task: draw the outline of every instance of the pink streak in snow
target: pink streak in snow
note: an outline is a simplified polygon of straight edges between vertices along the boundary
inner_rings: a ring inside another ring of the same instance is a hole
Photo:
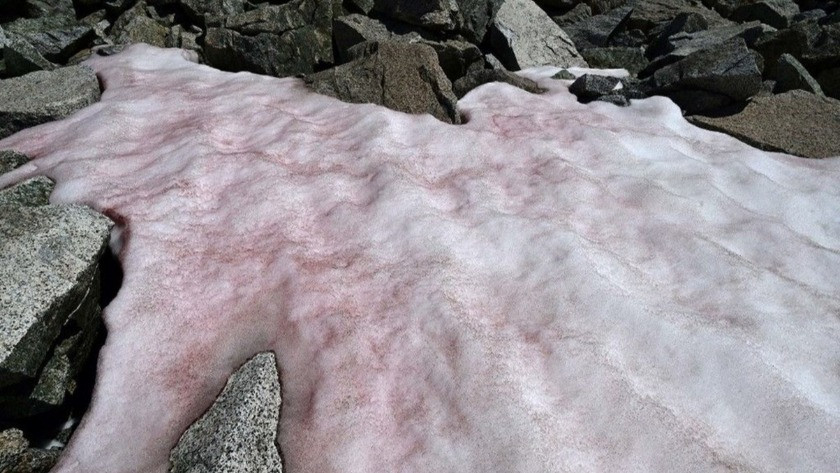
[[[125,285],[104,313],[109,331],[92,408],[63,456],[58,472],[161,472],[180,433],[210,405],[232,370],[256,352],[271,348],[277,352],[285,391],[279,439],[290,472],[587,471],[837,471],[840,457],[840,160],[813,161],[757,151],[731,138],[691,127],[666,98],[647,99],[625,109],[602,103],[580,105],[548,68],[529,72],[551,91],[539,97],[499,83],[481,87],[459,103],[470,122],[459,127],[370,105],[351,105],[307,92],[300,81],[221,72],[188,62],[184,52],[136,46],[117,56],[90,60],[106,86],[102,101],[65,120],[26,130],[0,143],[33,156],[35,167],[0,177],[0,188],[39,172],[58,180],[53,202],[83,202],[118,219],[125,227],[114,241],[124,266]]]

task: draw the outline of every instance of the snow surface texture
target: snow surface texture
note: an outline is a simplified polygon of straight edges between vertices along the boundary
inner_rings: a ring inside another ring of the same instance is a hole
[[[579,104],[549,67],[527,73],[551,91],[537,96],[503,84],[484,85],[459,102],[469,123],[455,126],[370,105],[352,105],[308,92],[299,80],[226,73],[190,62],[186,52],[135,46],[121,55],[90,60],[106,87],[101,101],[65,120],[28,129],[0,143],[33,156],[32,165],[0,178],[0,188],[39,173],[57,180],[53,202],[84,202],[110,215],[124,228],[113,241],[125,268],[124,286],[105,314],[109,332],[92,407],[56,469],[60,472],[162,472],[178,435],[210,405],[232,371],[255,353],[271,348],[277,352],[284,390],[279,439],[288,472],[837,471],[840,457],[840,161],[803,159],[757,151],[731,138],[690,126],[667,98],[650,98],[623,109],[606,103]]]

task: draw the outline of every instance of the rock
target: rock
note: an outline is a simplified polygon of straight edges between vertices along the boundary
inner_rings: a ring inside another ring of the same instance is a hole
[[[576,96],[581,103],[588,103],[603,96],[613,94],[616,88],[620,83],[619,78],[615,77],[590,74],[584,74],[576,79],[569,87],[569,91]]]
[[[333,35],[339,59],[342,61],[346,61],[350,59],[349,50],[359,44],[370,41],[384,41],[392,39],[396,34],[390,31],[385,24],[378,20],[361,14],[352,14],[335,19],[333,26]],[[416,41],[420,38],[418,34],[411,38]]]
[[[816,78],[825,94],[836,99],[840,99],[840,67],[828,69],[818,74]]]
[[[270,351],[254,356],[231,375],[221,393],[210,408],[185,431],[170,455],[169,473],[205,472],[232,473],[257,473],[282,472],[282,466],[276,440],[281,401],[280,383],[274,354]]]
[[[804,51],[801,57],[797,57],[803,64],[811,70],[818,72],[825,69],[840,66],[840,23],[821,25],[819,33],[815,38],[812,47]]]
[[[822,19],[827,17],[826,11],[821,9],[814,9],[812,10],[804,11],[793,16],[792,21],[793,23],[802,22],[817,22]]]
[[[7,418],[28,417],[61,406],[66,396],[75,390],[76,378],[88,356],[101,324],[99,304],[99,276],[98,263],[107,243],[112,221],[84,206],[47,205],[52,183],[44,177],[37,177],[0,192],[0,339],[0,416]],[[24,160],[15,153],[0,152],[5,171]]]
[[[8,136],[22,129],[43,123],[63,118],[99,100],[100,94],[98,79],[88,66],[72,66],[51,71],[36,71],[20,77],[0,81],[0,138]]]
[[[740,25],[721,27],[689,33],[678,33],[670,36],[665,40],[664,49],[667,53],[655,58],[644,70],[639,73],[640,78],[648,76],[658,69],[681,60],[695,53],[717,47],[726,42],[738,38],[742,38],[748,46],[756,43],[765,32],[766,27],[757,22],[751,22]]]
[[[374,6],[374,0],[348,0],[348,2],[354,6],[360,11],[366,15],[371,12]]]
[[[790,90],[801,89],[819,95],[823,95],[823,92],[819,84],[796,58],[788,54],[783,54],[779,59],[775,71],[776,87],[774,91],[778,93],[785,92]]]
[[[742,38],[734,38],[722,44],[696,52],[677,62],[658,70],[653,74],[651,84],[656,91],[669,96],[685,110],[691,113],[717,108],[725,104],[720,102],[732,102],[743,101],[757,93],[761,87],[762,77],[754,56]]]
[[[53,70],[56,66],[44,58],[33,46],[23,39],[15,37],[7,41],[6,45],[3,49],[3,56],[5,63],[8,76],[14,77],[40,70]]]
[[[552,18],[559,26],[566,27],[580,22],[592,17],[592,10],[586,3],[579,3],[563,15],[555,16]]]
[[[58,460],[59,450],[46,450],[31,448],[22,431],[17,429],[8,429],[0,432],[0,471],[7,473],[48,473]]]
[[[775,74],[775,68],[781,55],[787,53],[801,60],[806,53],[811,50],[821,33],[820,27],[812,23],[797,23],[786,29],[775,31],[768,31],[761,34],[751,47],[761,54],[767,67],[764,73],[771,77]]]
[[[460,10],[462,22],[459,30],[465,37],[469,41],[476,44],[482,43],[489,28],[498,12],[505,0],[456,0]]]
[[[89,45],[94,36],[93,27],[80,23],[72,16],[55,15],[38,18],[23,18],[3,25],[7,35],[16,35],[30,43],[43,57],[52,62],[62,63],[79,51]]]
[[[695,0],[638,0],[632,3],[633,11],[627,25],[630,29],[639,29],[645,32],[674,19],[680,13],[694,13],[703,16],[711,27],[731,25],[731,22],[725,19],[718,13],[705,7]]]
[[[634,47],[607,47],[603,48],[591,48],[581,50],[581,54],[590,66],[594,68],[625,68],[630,74],[635,75],[646,67],[648,62],[642,49]]]
[[[672,51],[676,47],[668,40],[673,36],[682,33],[692,33],[700,31],[707,30],[709,26],[707,19],[703,16],[696,13],[680,13],[674,19],[669,22],[651,30],[651,34],[654,38],[650,45],[646,51],[646,55],[650,58],[654,58]]]
[[[625,6],[603,14],[594,16],[573,25],[567,26],[565,30],[573,40],[576,47],[580,50],[595,47],[604,47],[610,45],[610,39],[619,31],[624,28],[633,10],[633,7]]]
[[[454,31],[459,23],[459,11],[458,4],[452,0],[426,0],[422,1],[402,0],[374,0],[374,10],[390,18],[432,30]]]
[[[720,118],[700,117],[691,117],[692,123],[705,128],[729,134],[751,145],[765,150],[778,151],[810,158],[820,158],[840,156],[840,101],[831,98],[823,97],[801,90],[794,90],[781,94],[764,97],[756,97],[738,114]]]
[[[146,15],[147,6],[145,1],[141,1],[131,8],[123,13],[114,23],[111,32],[115,44],[123,44],[144,43],[156,46],[162,47],[166,46],[166,38],[169,31],[167,27],[157,21]]]
[[[460,117],[456,108],[457,99],[452,91],[450,82],[439,65],[435,51],[427,45],[392,42],[372,42],[357,46],[357,60],[306,77],[306,82],[314,91],[352,103],[371,103],[381,105],[402,112],[416,114],[428,113],[440,120],[449,123],[460,123]]]
[[[483,69],[484,63],[484,57],[480,49],[476,46],[468,42],[456,40],[447,40],[438,42],[432,41],[422,40],[418,43],[428,45],[434,49],[438,57],[439,64],[450,81],[454,81],[464,76],[470,69]]]
[[[508,71],[501,69],[483,69],[471,71],[466,75],[453,83],[453,89],[455,94],[459,99],[463,97],[472,90],[487,83],[496,82],[501,82],[509,84],[531,93],[541,93],[545,91],[536,82]]]
[[[791,0],[761,0],[752,2],[745,2],[735,8],[729,18],[736,21],[743,22],[756,20],[779,29],[785,28],[789,26],[793,17],[799,13],[799,7]]]
[[[201,27],[216,24],[226,17],[239,14],[245,12],[245,0],[177,0],[177,4],[181,7],[186,16]]]
[[[553,79],[564,80],[575,80],[577,77],[566,69],[563,69],[558,72],[552,76]]]
[[[329,0],[294,0],[281,5],[263,5],[258,9],[231,16],[225,20],[223,28],[209,28],[204,41],[206,62],[213,67],[230,71],[246,71],[277,76],[286,76],[313,72],[320,65],[333,63],[331,31],[332,27],[332,6]]]
[[[494,52],[508,69],[515,70],[544,65],[564,67],[587,67],[586,62],[580,55],[568,35],[542,10],[531,0],[506,0],[497,14],[490,32]]]

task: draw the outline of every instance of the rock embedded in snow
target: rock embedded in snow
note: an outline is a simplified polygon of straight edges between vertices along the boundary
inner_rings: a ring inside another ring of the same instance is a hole
[[[453,90],[455,94],[459,99],[464,97],[467,93],[480,86],[488,83],[497,82],[509,84],[531,93],[541,93],[545,91],[537,83],[532,80],[503,69],[478,69],[471,71],[453,83]]]
[[[702,127],[732,135],[751,145],[765,150],[778,151],[810,158],[824,158],[840,156],[840,101],[801,90],[793,90],[782,94],[753,98],[739,114],[722,117],[692,117],[692,122]]]
[[[457,108],[457,97],[453,94],[451,84],[439,65],[436,53],[430,46],[387,41],[364,43],[356,47],[358,58],[351,62],[308,76],[305,81],[314,91],[352,103],[373,103],[406,113],[421,114],[427,113],[442,121],[449,123],[461,123]]]
[[[602,96],[612,94],[620,82],[620,78],[609,76],[605,76],[593,74],[584,74],[576,79],[569,87],[569,91],[578,97],[580,103],[587,103],[597,99]]]
[[[776,85],[775,92],[779,93],[799,89],[819,95],[823,95],[823,92],[819,84],[796,58],[788,54],[783,54],[779,59],[775,69],[775,73]]]
[[[496,15],[491,30],[491,38],[494,51],[508,69],[515,70],[546,65],[562,67],[587,67],[586,62],[580,55],[571,39],[546,13],[530,0],[506,0]]]
[[[276,444],[278,420],[280,415],[281,397],[279,377],[274,353],[269,352],[256,355],[231,375],[221,393],[210,408],[184,432],[170,456],[169,473],[282,473],[281,459]]]
[[[49,71],[36,71],[23,76],[0,81],[0,138],[8,136],[22,129],[46,122],[63,118],[99,100],[100,94],[98,79],[88,66],[72,66]]]

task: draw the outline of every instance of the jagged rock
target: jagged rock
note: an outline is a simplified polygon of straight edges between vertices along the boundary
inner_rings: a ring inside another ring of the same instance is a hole
[[[49,71],[36,71],[23,76],[0,81],[0,138],[6,137],[21,129],[65,117],[97,101],[100,95],[98,79],[88,66],[73,66]]]
[[[366,15],[371,12],[374,6],[374,0],[348,0],[349,2]]]
[[[648,76],[658,69],[684,59],[693,54],[716,47],[735,38],[742,38],[748,46],[756,43],[762,35],[766,33],[765,26],[756,21],[740,25],[721,27],[689,33],[678,33],[670,36],[665,40],[664,47],[667,53],[656,58],[639,74],[640,78]]]
[[[281,460],[276,443],[277,430],[281,401],[280,383],[274,354],[270,351],[254,356],[231,375],[221,393],[210,408],[185,431],[170,455],[170,473],[280,473],[282,469]]]
[[[94,37],[93,28],[88,25],[77,22],[74,16],[57,15],[38,18],[22,18],[3,25],[7,35],[16,35],[30,43],[43,57],[52,62],[62,63],[79,51],[87,46]]]
[[[628,21],[628,28],[641,30],[646,32],[675,18],[679,13],[695,13],[705,17],[710,26],[716,27],[732,24],[718,13],[705,7],[696,0],[638,0],[632,3],[633,11]]]
[[[449,40],[437,42],[433,41],[422,40],[418,43],[428,45],[434,49],[438,57],[439,64],[450,81],[454,81],[462,77],[473,69],[483,69],[484,63],[484,57],[480,49],[473,44],[463,41],[453,40]]]
[[[761,34],[751,47],[761,54],[767,67],[764,72],[771,77],[775,74],[775,67],[781,55],[787,53],[801,60],[806,53],[811,50],[821,33],[819,25],[811,23],[797,23],[786,29],[775,31],[768,31]]]
[[[776,85],[775,92],[779,93],[797,89],[803,90],[823,96],[823,92],[819,84],[796,58],[788,54],[783,54],[779,59],[775,72]]]
[[[144,43],[156,46],[162,47],[166,46],[166,38],[169,31],[166,26],[146,15],[147,8],[146,1],[140,1],[131,8],[123,13],[114,23],[111,32],[115,44],[123,44]]]
[[[356,60],[306,77],[307,84],[316,92],[335,97],[350,103],[374,103],[402,112],[416,114],[428,113],[440,120],[449,123],[461,123],[456,107],[457,99],[452,91],[450,82],[437,62],[437,53],[428,45],[393,42],[372,42],[357,46]]]
[[[472,90],[482,85],[493,82],[501,82],[509,84],[531,93],[541,93],[545,91],[536,82],[508,71],[501,69],[482,69],[471,71],[454,83],[453,88],[455,95],[460,99]]]
[[[584,74],[576,79],[569,87],[569,91],[576,96],[581,103],[588,103],[597,99],[603,96],[613,94],[616,88],[620,83],[619,78],[615,77],[590,74]]]
[[[201,26],[216,24],[223,19],[227,17],[245,12],[245,0],[177,0],[177,2],[188,17],[197,24]]]
[[[458,4],[453,0],[425,0],[421,1],[409,0],[374,0],[372,9],[391,18],[432,30],[454,31],[458,28],[460,14]]]
[[[564,80],[575,80],[577,77],[566,69],[562,69],[552,76],[553,79]]]
[[[333,62],[331,33],[332,25],[332,6],[329,0],[294,0],[281,5],[263,5],[257,9],[228,17],[224,22],[224,28],[209,28],[204,41],[206,62],[213,67],[230,71],[246,71],[277,76],[285,76],[312,72],[317,66]]]
[[[555,22],[560,26],[565,28],[566,27],[580,22],[592,17],[592,10],[586,3],[579,3],[570,10],[562,15],[552,17]]]
[[[591,48],[581,50],[581,54],[590,66],[594,68],[622,68],[627,69],[629,73],[634,75],[646,67],[648,62],[642,49],[635,47],[606,47],[602,48]]]
[[[840,67],[837,68],[827,69],[818,74],[816,78],[825,94],[840,100]]]
[[[338,55],[341,61],[346,61],[350,59],[349,50],[359,44],[370,41],[385,41],[393,38],[398,35],[390,31],[385,24],[378,20],[361,14],[352,14],[335,19],[333,26],[333,33],[334,41]],[[410,38],[416,41],[420,36],[415,34]]]
[[[459,30],[465,37],[469,41],[479,45],[483,41],[490,26],[505,0],[456,0],[460,10],[462,22]]]
[[[692,117],[690,121],[701,127],[729,134],[751,145],[765,150],[778,151],[805,157],[816,158],[840,156],[840,101],[831,98],[823,97],[801,90],[794,90],[782,94],[755,98],[738,114],[719,118],[703,117]]]
[[[52,183],[44,177],[37,177],[0,192],[0,375],[0,416],[7,418],[28,417],[62,405],[66,396],[75,390],[76,378],[88,356],[100,326],[98,261],[107,243],[112,222],[105,217],[84,206],[47,205]],[[10,152],[0,152],[1,171],[5,171],[25,160],[20,155]]]
[[[765,24],[781,29],[789,26],[794,15],[799,14],[799,7],[791,0],[761,0],[757,1],[745,2],[735,8],[729,17],[730,19],[741,22],[757,20]]]
[[[22,431],[17,429],[8,429],[0,432],[0,471],[4,473],[46,473],[50,471],[58,459],[59,450],[46,450],[31,448]]]
[[[580,50],[595,47],[603,47],[608,46],[613,35],[625,26],[633,10],[631,6],[625,6],[600,15],[597,15],[570,26],[565,27],[565,30],[573,40],[576,47]]]
[[[586,67],[586,62],[580,55],[568,35],[542,10],[531,0],[506,0],[497,14],[490,32],[494,51],[508,69],[515,70],[544,65],[550,65],[564,67],[575,66]]]
[[[801,57],[797,57],[806,67],[817,72],[829,68],[840,66],[840,23],[828,24],[820,26],[819,34],[815,38],[812,47],[804,51]]]
[[[682,33],[690,34],[700,31],[707,30],[709,26],[707,19],[703,16],[696,13],[680,13],[671,21],[651,30],[651,35],[654,39],[646,50],[647,57],[654,58],[667,53],[675,49],[675,46],[667,41],[673,36]]]
[[[760,91],[762,81],[761,72],[753,54],[746,46],[745,41],[741,38],[735,38],[717,46],[696,52],[677,62],[656,71],[651,78],[651,86],[660,93],[667,95],[689,113],[694,113],[720,107],[729,102],[743,101]]]
[[[6,67],[6,74],[11,77],[19,76],[32,72],[40,70],[53,70],[56,66],[44,58],[33,46],[23,39],[14,37],[8,40],[3,49],[3,57]]]
[[[806,22],[817,22],[827,17],[827,11],[820,9],[814,9],[812,10],[804,11],[793,16],[791,23]]]

